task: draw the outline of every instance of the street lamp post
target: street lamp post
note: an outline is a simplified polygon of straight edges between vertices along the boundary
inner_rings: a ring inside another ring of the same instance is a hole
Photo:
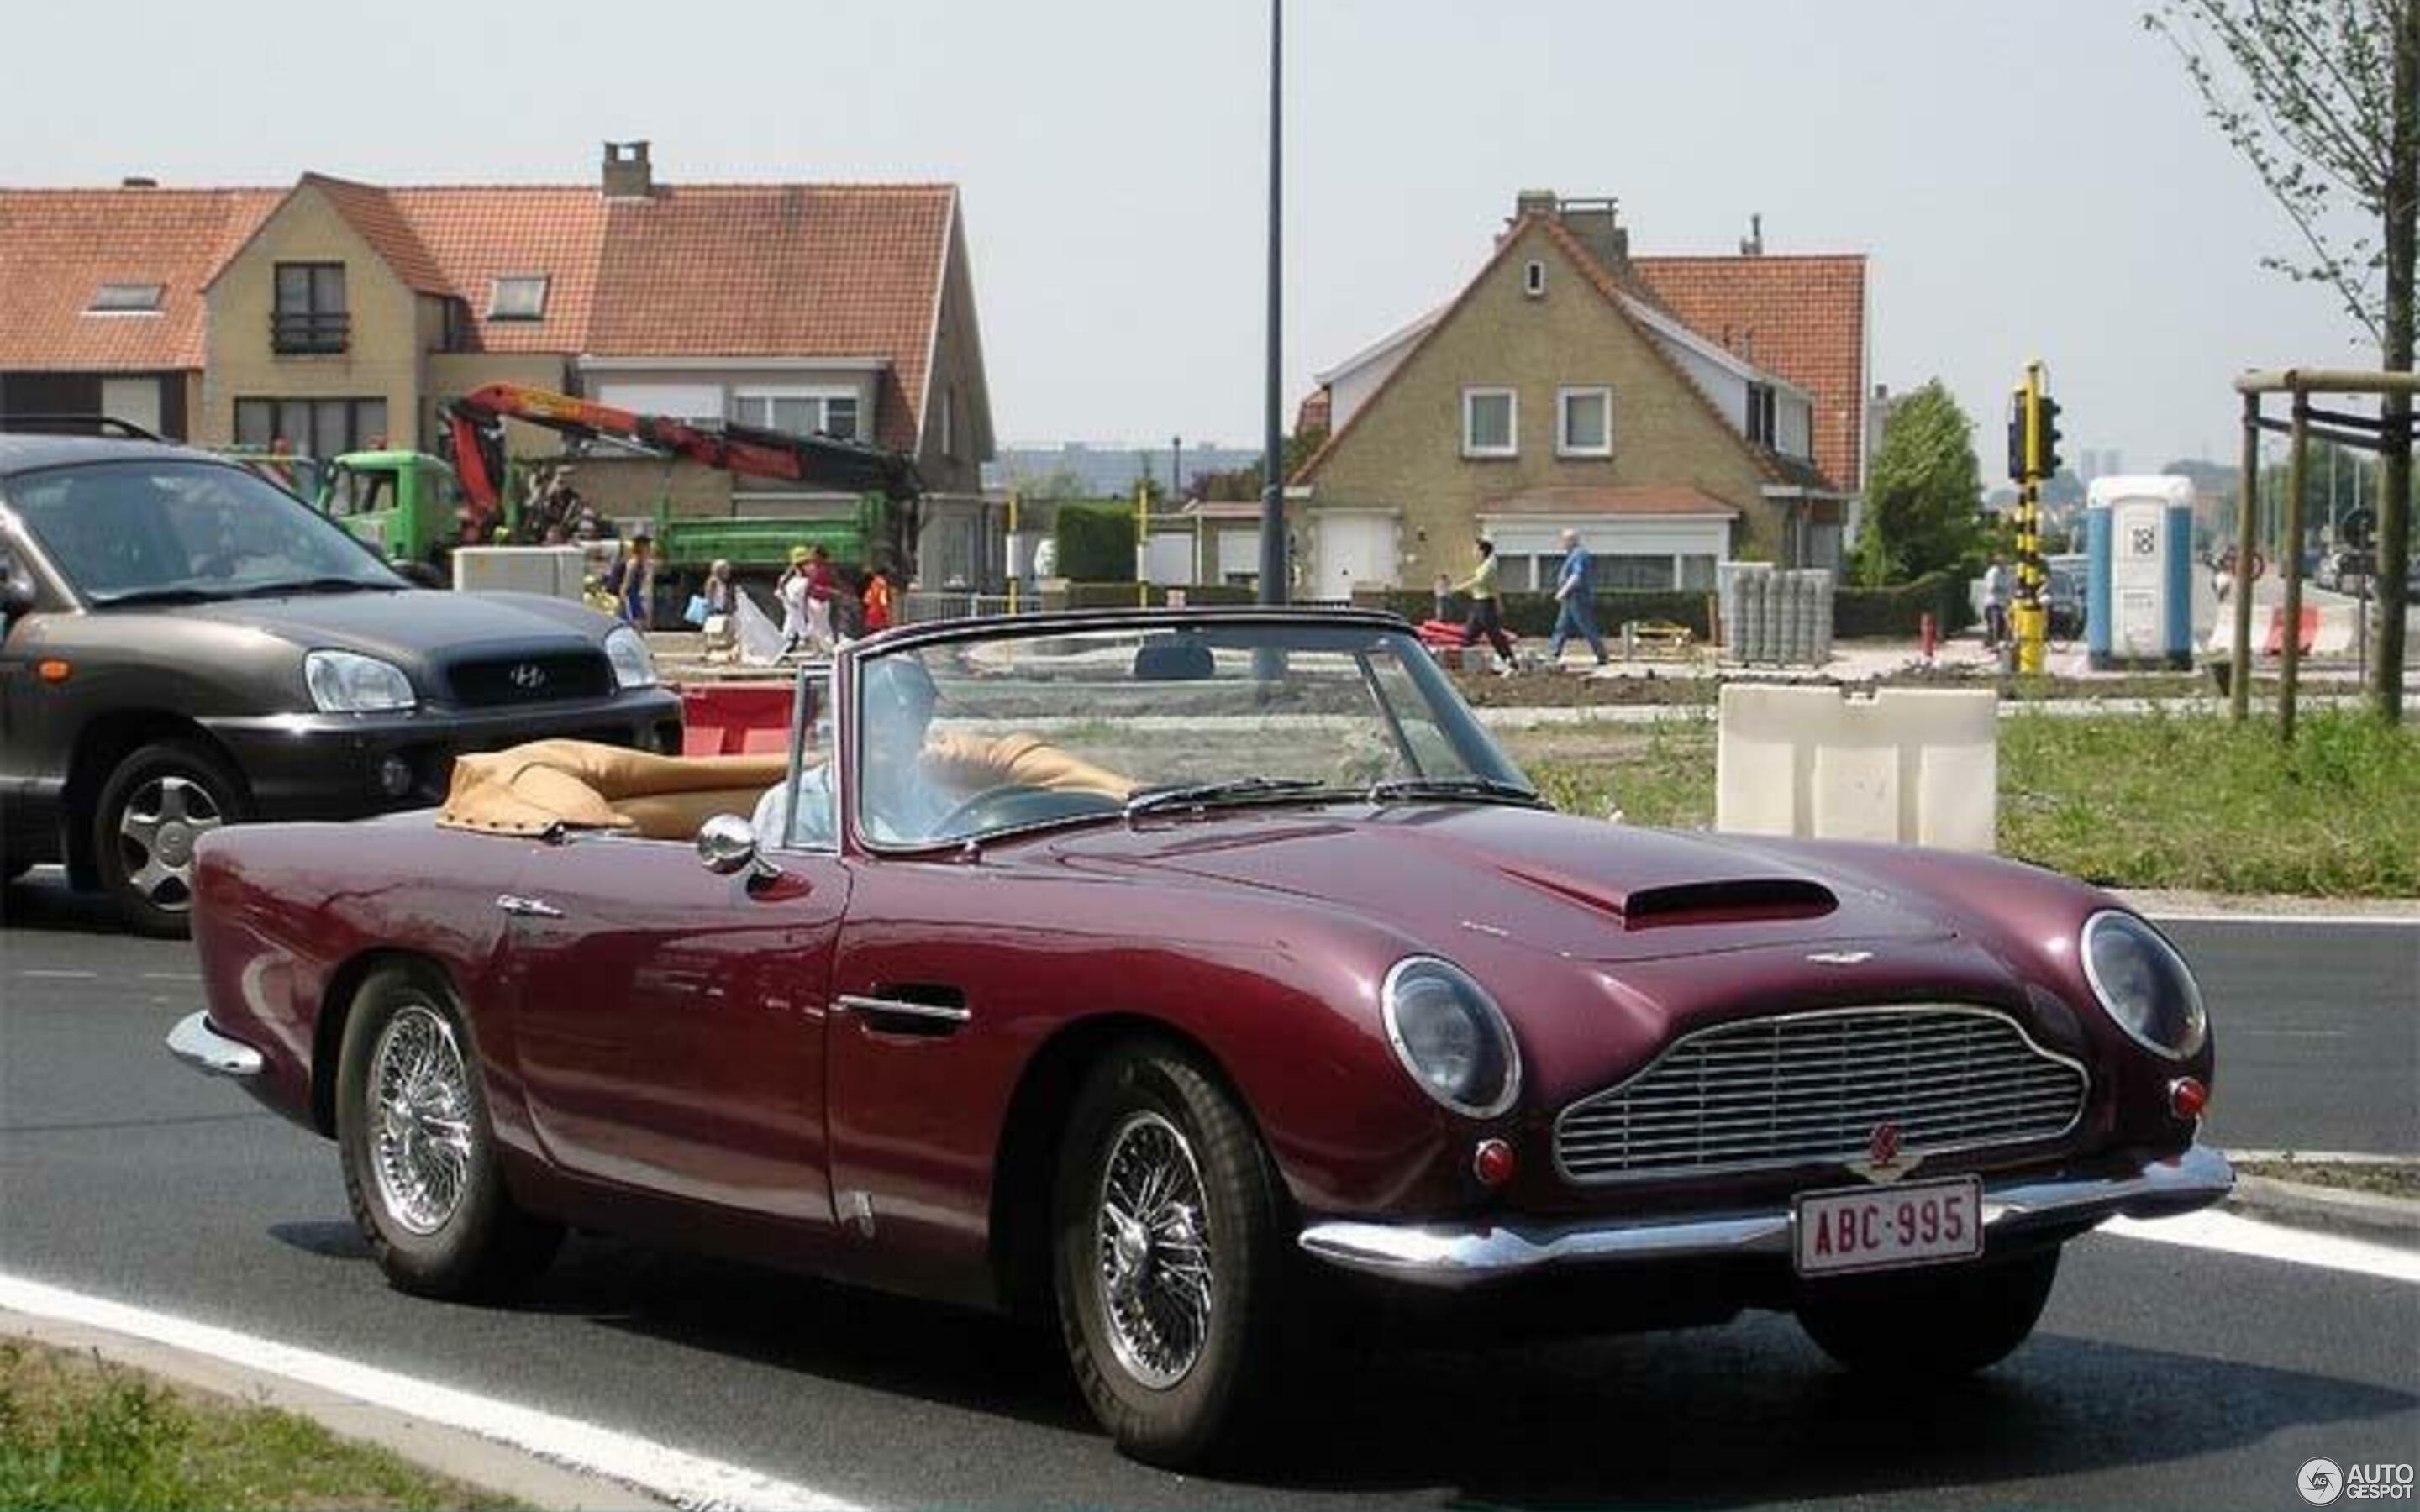
[[[1288,600],[1288,576],[1280,421],[1281,201],[1281,79],[1282,0],[1271,0],[1270,20],[1269,140],[1266,267],[1266,364],[1264,396],[1264,472],[1258,602],[1277,606]]]

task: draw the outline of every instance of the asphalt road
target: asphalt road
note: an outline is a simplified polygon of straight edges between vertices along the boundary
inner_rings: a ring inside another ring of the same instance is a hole
[[[510,1309],[446,1307],[386,1288],[347,1221],[332,1148],[169,1061],[158,1040],[199,997],[186,947],[83,932],[90,914],[40,884],[8,889],[0,947],[0,1270],[218,1322],[593,1420],[879,1505],[1202,1507],[1445,1503],[1721,1504],[1818,1500],[1858,1505],[2283,1506],[2304,1459],[2410,1461],[2420,1440],[2420,1286],[2099,1235],[2074,1245],[2041,1333],[2005,1366],[1961,1389],[1900,1398],[1836,1373],[1785,1319],[1752,1318],[1723,1329],[1472,1355],[1405,1352],[1380,1359],[1324,1400],[1265,1473],[1233,1482],[1176,1478],[1122,1461],[1089,1424],[1050,1340],[981,1318],[597,1241],[576,1241],[532,1298]],[[2412,1149],[2415,1136],[2413,968],[2420,929],[2180,925],[2175,932],[2204,980],[2223,1036],[2219,1142]]]

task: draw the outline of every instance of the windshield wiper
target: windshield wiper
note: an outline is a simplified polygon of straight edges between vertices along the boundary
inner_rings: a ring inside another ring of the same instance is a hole
[[[193,587],[163,588],[132,590],[104,595],[95,594],[93,604],[101,609],[123,606],[213,602],[228,596],[223,594]]]
[[[1442,797],[1501,803],[1540,808],[1547,806],[1536,792],[1516,784],[1477,775],[1449,777],[1385,779],[1373,783],[1365,794],[1370,802],[1379,803],[1406,798]]]
[[[1331,792],[1327,785],[1312,779],[1250,776],[1212,781],[1144,790],[1129,797],[1124,808],[1128,819],[1150,813],[1225,803]]]
[[[315,578],[274,581],[246,587],[230,595],[241,599],[307,594],[335,593],[357,591],[397,591],[399,585],[380,583],[335,576],[323,576]]]

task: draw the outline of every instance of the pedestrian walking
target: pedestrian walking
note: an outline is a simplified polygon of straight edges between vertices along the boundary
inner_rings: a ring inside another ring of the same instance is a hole
[[[2010,594],[2009,575],[2003,562],[1995,556],[1984,573],[1983,585],[1986,648],[1997,648],[2008,639]]]
[[[892,593],[886,575],[878,568],[868,574],[862,593],[862,628],[870,636],[893,625]]]
[[[1575,635],[1587,641],[1599,667],[1606,666],[1609,658],[1603,637],[1594,620],[1592,558],[1575,530],[1565,528],[1559,539],[1565,553],[1559,574],[1555,593],[1558,603],[1557,616],[1549,642],[1549,665],[1559,666],[1566,641]]]
[[[808,640],[809,625],[806,571],[812,556],[804,545],[796,545],[788,552],[788,565],[776,585],[776,597],[783,609],[782,633],[785,656],[798,649]]]
[[[1440,572],[1435,577],[1433,587],[1434,600],[1433,619],[1439,621],[1450,621],[1452,617],[1450,612],[1451,580],[1446,573]]]
[[[830,651],[837,640],[833,616],[834,602],[839,594],[839,579],[825,548],[819,544],[812,547],[804,571],[807,637],[810,645],[819,652]]]
[[[1492,541],[1481,536],[1476,542],[1481,560],[1472,575],[1456,588],[1470,596],[1471,609],[1462,636],[1466,646],[1475,645],[1483,636],[1501,657],[1497,674],[1510,677],[1516,670],[1513,645],[1503,628],[1497,588],[1500,567]]]
[[[609,574],[606,586],[613,594],[619,614],[627,623],[644,628],[648,623],[652,570],[651,537],[642,531],[632,536]]]

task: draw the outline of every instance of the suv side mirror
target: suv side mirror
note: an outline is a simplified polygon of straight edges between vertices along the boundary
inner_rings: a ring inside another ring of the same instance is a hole
[[[13,619],[29,611],[36,606],[37,593],[35,583],[11,558],[0,557],[0,619]]]

